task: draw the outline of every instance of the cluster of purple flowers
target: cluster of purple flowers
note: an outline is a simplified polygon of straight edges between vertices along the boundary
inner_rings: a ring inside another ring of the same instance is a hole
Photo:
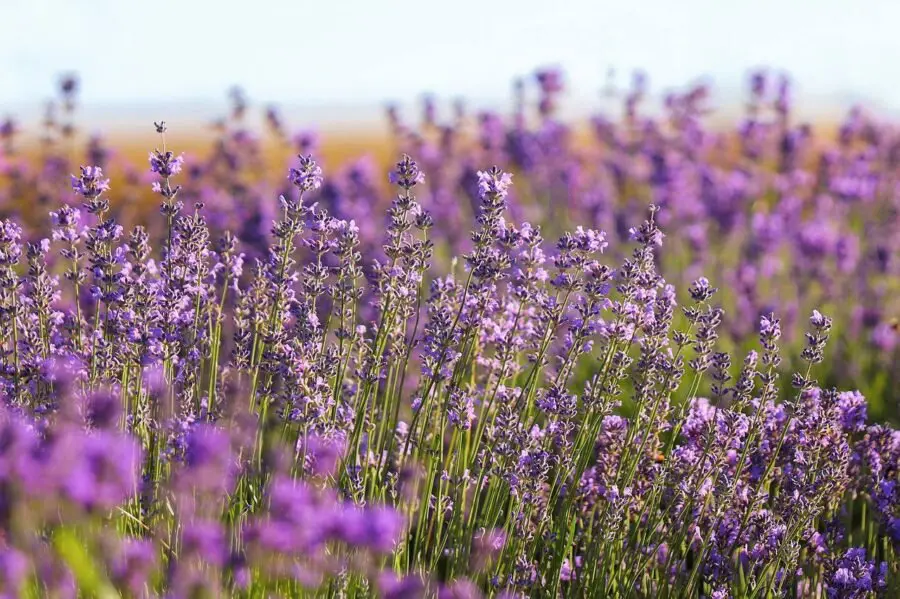
[[[860,280],[859,303],[897,286],[896,239],[880,228],[896,224],[896,196],[869,166],[847,162],[860,145],[872,147],[871,128],[842,132],[843,149],[817,181],[804,180],[800,152],[806,134],[789,126],[787,84],[768,99],[765,78],[755,78],[739,167],[710,160],[719,142],[699,125],[705,89],[669,97],[665,122],[637,116],[646,83],[640,78],[626,98],[625,124],[595,123],[601,146],[585,154],[568,145],[569,132],[554,116],[564,82],[559,72],[539,72],[539,126],[530,130],[522,98],[511,129],[489,114],[481,119],[476,152],[460,152],[456,129],[439,128],[432,110],[420,135],[394,122],[398,136],[424,156],[421,165],[405,154],[386,178],[396,189],[380,228],[369,211],[380,206],[372,172],[357,165],[333,181],[309,153],[309,137],[281,185],[245,223],[233,220],[216,194],[225,189],[236,207],[262,193],[237,165],[256,160],[254,140],[227,127],[214,158],[195,165],[165,147],[152,153],[146,186],[159,198],[160,222],[125,227],[122,202],[101,165],[85,166],[71,180],[72,199],[41,224],[0,219],[0,592],[13,596],[124,596],[645,597],[891,597],[900,591],[900,430],[869,422],[865,392],[839,390],[833,382],[875,373],[885,396],[892,372],[887,348],[835,370],[828,360],[832,346],[852,348],[863,332],[827,309],[846,280]],[[769,262],[795,250],[787,268],[802,301],[823,303],[794,327],[795,306],[763,300]],[[824,227],[856,226],[839,205],[858,208],[866,234],[827,249],[817,237]],[[868,246],[842,270],[853,242]],[[242,120],[246,101],[236,93],[234,122]],[[456,235],[468,209],[472,235]],[[738,250],[739,268],[728,268],[727,249]],[[469,205],[456,201],[456,185],[472,196]],[[817,200],[803,205],[802,193],[812,186]],[[795,357],[783,345],[796,337]]]
[[[602,103],[587,127],[568,124],[559,116],[565,93],[565,77],[559,69],[545,68],[515,82],[512,114],[469,112],[462,102],[442,116],[434,97],[426,98],[420,123],[403,117],[395,106],[389,112],[393,142],[369,148],[375,155],[384,156],[384,148],[397,147],[417,158],[429,179],[416,182],[417,201],[440,226],[429,234],[440,267],[447,270],[449,257],[467,255],[473,248],[467,225],[481,213],[478,171],[496,163],[514,172],[518,183],[504,201],[510,217],[541,226],[546,237],[558,237],[578,224],[605,231],[617,261],[635,223],[651,201],[662,208],[660,224],[677,241],[659,256],[659,271],[679,289],[705,274],[730,291],[721,300],[727,311],[754,317],[729,320],[719,334],[744,347],[753,340],[755,319],[777,309],[785,324],[786,371],[799,368],[803,341],[798,324],[813,308],[827,309],[838,330],[825,357],[831,383],[842,386],[861,386],[877,418],[897,417],[898,303],[898,212],[893,172],[900,157],[900,139],[892,126],[861,109],[851,110],[833,138],[815,134],[791,103],[791,81],[760,70],[750,76],[746,113],[731,130],[706,125],[710,89],[700,85],[667,94],[658,108],[652,102],[647,78],[639,75],[625,88],[609,80]],[[162,211],[173,213],[203,202],[205,220],[215,238],[231,230],[250,261],[266,256],[278,205],[272,201],[306,176],[307,196],[339,220],[355,222],[363,255],[383,258],[383,216],[392,201],[372,156],[355,157],[331,168],[324,182],[293,163],[287,181],[279,169],[267,168],[266,156],[289,160],[292,153],[313,154],[324,142],[310,130],[290,135],[286,121],[273,106],[265,110],[270,136],[261,136],[247,123],[249,107],[246,95],[236,90],[231,113],[219,123],[217,140],[207,153],[187,159],[165,147],[151,155],[152,174],[106,148],[98,137],[89,141],[85,162],[123,173],[111,211],[122,225],[144,224],[149,188],[169,199]],[[28,233],[42,225],[32,209],[36,203],[55,210],[59,191],[49,183],[77,169],[73,115],[76,86],[60,87],[62,114],[48,113],[40,161],[28,159],[19,147],[21,132],[12,120],[0,129],[0,215],[15,215]],[[80,178],[90,201],[92,172]],[[148,222],[154,239],[167,224]],[[185,189],[166,180],[181,175]],[[847,289],[854,289],[854,302],[844,302]]]

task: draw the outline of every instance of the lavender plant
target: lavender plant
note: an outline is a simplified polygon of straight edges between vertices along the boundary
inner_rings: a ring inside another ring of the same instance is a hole
[[[125,229],[116,192],[100,166],[84,166],[71,182],[73,200],[51,213],[35,239],[12,218],[0,221],[0,393],[0,591],[10,596],[689,597],[890,597],[900,594],[900,433],[886,423],[869,423],[865,395],[829,384],[828,353],[835,337],[849,338],[833,318],[813,309],[796,357],[786,355],[791,307],[756,314],[756,288],[714,259],[697,260],[687,271],[711,265],[710,278],[666,277],[685,247],[710,241],[686,232],[714,217],[724,231],[743,231],[747,219],[800,210],[786,199],[751,210],[741,202],[766,156],[758,131],[745,134],[746,173],[719,185],[717,166],[705,162],[697,121],[702,90],[669,101],[674,138],[666,139],[636,117],[642,83],[627,97],[624,129],[597,123],[599,135],[618,149],[598,171],[644,210],[634,223],[620,222],[637,208],[614,209],[579,185],[554,111],[562,84],[558,72],[540,72],[539,132],[526,129],[524,113],[511,131],[483,118],[478,157],[511,162],[517,173],[453,157],[453,132],[442,131],[444,147],[419,163],[404,154],[387,177],[395,192],[382,228],[372,223],[373,173],[359,166],[335,182],[309,154],[301,154],[268,204],[270,231],[231,230],[203,180],[223,165],[251,159],[253,142],[238,135],[202,170],[166,148],[165,123],[155,125],[164,147],[150,154],[150,186],[159,198],[161,218]],[[553,223],[530,223],[521,184],[552,207],[562,173],[579,201],[565,218],[588,223],[557,233]],[[783,121],[778,180],[799,175],[787,119],[787,91],[780,89],[773,110]],[[832,267],[806,256],[791,265],[799,285],[826,284]],[[765,249],[767,223],[742,240],[750,263],[758,265],[781,250]],[[466,214],[447,187],[459,181],[472,196],[470,238],[452,232]],[[885,268],[864,274],[867,287],[896,285],[894,256],[873,256]],[[690,198],[687,170],[698,174],[705,204],[686,221],[680,209]],[[236,203],[253,196],[239,168],[223,169]],[[754,79],[751,121],[763,111],[762,83]],[[651,156],[651,175],[633,173],[642,156]],[[246,101],[236,93],[234,121],[239,123]],[[803,300],[835,297],[809,287]],[[753,348],[739,329],[753,326]],[[608,232],[591,228],[615,216]],[[798,248],[816,244],[800,234]]]

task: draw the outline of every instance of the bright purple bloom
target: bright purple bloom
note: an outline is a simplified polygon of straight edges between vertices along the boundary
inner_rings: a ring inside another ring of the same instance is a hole
[[[860,599],[882,591],[886,588],[887,563],[883,561],[879,564],[867,559],[865,548],[851,548],[841,557],[832,564],[831,571],[826,580],[826,591],[829,598],[834,599]]]
[[[323,179],[321,167],[309,156],[300,155],[299,158],[300,163],[298,168],[290,168],[288,178],[294,186],[298,188],[303,193],[318,189],[321,187]]]
[[[160,151],[158,150],[149,154],[150,170],[163,178],[168,178],[181,172],[184,164],[184,159],[183,155],[176,155],[170,151]]]
[[[103,172],[101,168],[96,166],[82,166],[80,176],[71,175],[71,183],[73,191],[82,196],[83,196],[88,203],[110,189],[109,178],[103,178]]]

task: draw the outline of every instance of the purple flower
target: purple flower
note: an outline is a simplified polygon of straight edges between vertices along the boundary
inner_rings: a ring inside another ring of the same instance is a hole
[[[481,197],[490,196],[503,199],[507,196],[509,187],[512,185],[512,175],[495,167],[487,171],[477,171],[478,183],[478,190]]]
[[[163,178],[168,178],[181,172],[184,164],[184,159],[183,155],[176,156],[172,151],[161,151],[157,150],[149,154],[150,170]]]
[[[71,182],[73,191],[84,198],[84,206],[91,214],[100,215],[107,211],[109,207],[109,201],[101,198],[101,195],[110,189],[109,179],[104,179],[102,169],[96,166],[82,166],[80,176],[71,175]]]
[[[394,509],[387,507],[368,507],[361,509],[348,509],[338,515],[337,529],[339,538],[351,546],[369,549],[376,552],[387,553],[393,551],[404,530],[404,520]]]
[[[885,353],[889,353],[895,349],[900,341],[900,334],[898,334],[898,327],[896,323],[882,322],[877,325],[872,332],[871,336],[872,342],[875,346]]]
[[[396,168],[388,174],[390,182],[406,190],[410,190],[417,185],[424,183],[425,179],[425,175],[419,168],[416,162],[411,159],[408,155],[404,154],[401,160],[396,164]]]
[[[764,347],[766,342],[776,341],[781,337],[780,321],[772,315],[760,316],[760,337],[765,340],[763,343]]]
[[[378,588],[381,594],[384,599],[418,599],[427,596],[427,588],[423,579],[417,575],[408,575],[404,577],[399,577],[392,572],[386,572],[378,578]]]
[[[831,599],[861,599],[874,593],[883,591],[886,587],[887,563],[883,562],[877,565],[874,561],[866,559],[866,550],[862,548],[851,548],[841,557],[832,563],[830,571],[826,577],[826,592]]]
[[[228,547],[222,526],[217,522],[195,522],[185,526],[182,535],[182,555],[198,557],[203,562],[219,567],[223,566],[228,556]]]
[[[718,289],[711,286],[707,278],[703,277],[699,277],[692,285],[689,291],[692,299],[696,302],[704,302],[710,299],[710,297],[718,291]]]
[[[122,543],[113,559],[111,566],[112,579],[119,585],[135,595],[140,595],[149,583],[158,561],[158,552],[151,541],[139,539],[128,539]]]
[[[323,180],[321,167],[309,156],[299,155],[299,167],[289,169],[289,174],[288,178],[294,186],[298,188],[302,194],[320,188]]]
[[[64,241],[71,244],[77,241],[81,235],[81,231],[79,230],[80,212],[76,209],[68,206],[64,206],[55,212],[50,212],[51,220],[53,225],[52,238],[55,241]]]
[[[298,440],[298,452],[305,460],[307,470],[317,476],[333,476],[337,470],[338,465],[346,452],[346,441],[342,438],[331,438],[315,434],[311,434]]]
[[[134,440],[123,435],[107,432],[84,436],[71,431],[69,441],[60,445],[59,450],[76,452],[72,465],[61,482],[62,489],[67,497],[88,510],[108,510],[121,503],[136,492],[141,460],[141,450]]]
[[[29,562],[25,555],[13,548],[0,546],[0,591],[7,593],[9,597],[18,596],[31,569]]]
[[[844,431],[851,432],[855,432],[862,431],[865,427],[867,416],[867,403],[865,397],[858,391],[848,391],[837,394],[837,406],[840,416],[841,425]]]
[[[831,327],[831,322],[832,322],[830,318],[821,314],[818,310],[813,310],[810,322],[814,328],[821,329],[827,329]]]
[[[222,492],[230,486],[230,482],[235,470],[234,457],[232,456],[229,436],[223,429],[209,425],[201,424],[191,428],[187,436],[184,454],[184,470],[178,473],[179,483],[194,491],[217,491]]]
[[[111,429],[117,425],[121,416],[121,398],[119,394],[114,393],[110,390],[102,390],[91,393],[87,398],[85,404],[85,420],[89,426],[99,429]]]

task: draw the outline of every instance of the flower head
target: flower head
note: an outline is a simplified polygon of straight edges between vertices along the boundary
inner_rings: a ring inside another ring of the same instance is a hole
[[[172,151],[161,151],[157,150],[149,154],[150,168],[151,172],[155,173],[165,178],[172,176],[181,172],[184,163],[184,159],[183,155],[176,156]]]
[[[110,188],[109,179],[103,178],[103,173],[101,168],[97,166],[82,166],[80,176],[71,175],[71,184],[73,191],[85,199],[85,206],[89,212],[96,214],[107,210],[109,205],[107,200],[101,200],[100,196]]]
[[[419,168],[416,162],[411,159],[408,155],[404,154],[400,161],[396,165],[395,169],[389,173],[389,179],[392,184],[395,184],[404,189],[408,190],[425,181],[425,175]]]
[[[503,171],[496,166],[486,171],[477,171],[478,183],[478,189],[480,197],[484,199],[488,196],[495,198],[502,199],[507,196],[509,187],[512,185],[512,174]]]
[[[309,156],[299,155],[299,167],[295,167],[290,168],[288,177],[292,184],[298,188],[303,193],[318,189],[321,187],[323,180],[321,167]]]

